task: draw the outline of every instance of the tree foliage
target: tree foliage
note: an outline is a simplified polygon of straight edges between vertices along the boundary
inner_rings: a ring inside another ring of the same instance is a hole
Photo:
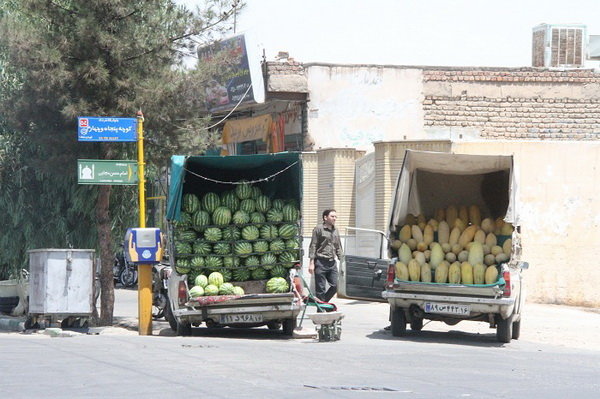
[[[115,241],[121,238],[126,228],[136,225],[136,187],[84,186],[76,184],[76,159],[136,159],[135,144],[77,142],[77,116],[133,116],[141,109],[145,116],[146,157],[149,171],[159,170],[174,152],[200,153],[214,142],[215,137],[206,130],[206,121],[199,112],[203,96],[202,85],[216,65],[205,65],[192,71],[183,67],[184,56],[193,52],[199,41],[228,29],[228,20],[241,5],[238,0],[206,0],[202,9],[193,12],[169,0],[21,0],[1,2],[0,11],[0,161],[0,211],[6,223],[0,237],[0,270],[6,274],[27,265],[26,250],[36,248],[96,248],[100,250],[103,268],[102,317],[105,322],[112,321],[112,288],[108,289]]]

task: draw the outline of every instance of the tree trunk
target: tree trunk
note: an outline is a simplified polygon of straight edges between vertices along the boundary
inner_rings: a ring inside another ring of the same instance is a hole
[[[100,306],[100,316],[99,325],[112,325],[113,321],[114,299],[113,267],[114,255],[112,252],[111,226],[109,210],[111,187],[110,185],[100,185],[96,209],[98,240],[100,251],[101,260],[100,283],[101,287]]]

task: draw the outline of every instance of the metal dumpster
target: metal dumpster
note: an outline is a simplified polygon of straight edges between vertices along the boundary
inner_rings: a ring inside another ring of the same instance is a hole
[[[30,272],[29,283],[29,313],[26,323],[26,328],[38,328],[42,326],[55,325],[61,320],[61,327],[82,327],[86,326],[93,311],[94,292],[95,249],[37,249],[28,251]]]

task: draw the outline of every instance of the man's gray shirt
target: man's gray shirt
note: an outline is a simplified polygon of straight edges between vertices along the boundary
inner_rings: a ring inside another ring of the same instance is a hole
[[[335,260],[336,254],[339,260],[343,255],[340,237],[338,231],[335,227],[327,227],[323,224],[315,227],[313,231],[311,242],[309,248],[309,259],[322,258],[331,260]]]

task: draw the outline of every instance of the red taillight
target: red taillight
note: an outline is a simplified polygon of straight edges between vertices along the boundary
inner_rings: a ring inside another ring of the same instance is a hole
[[[510,271],[507,270],[503,272],[503,279],[505,280],[505,284],[503,292],[503,296],[506,297],[510,297],[511,295],[511,288],[510,275]]]
[[[178,301],[180,306],[184,306],[188,299],[188,294],[186,285],[185,281],[181,281],[179,282],[178,291]]]
[[[387,284],[393,284],[395,277],[395,266],[394,264],[390,264],[388,267],[387,274],[387,281],[386,279]]]

